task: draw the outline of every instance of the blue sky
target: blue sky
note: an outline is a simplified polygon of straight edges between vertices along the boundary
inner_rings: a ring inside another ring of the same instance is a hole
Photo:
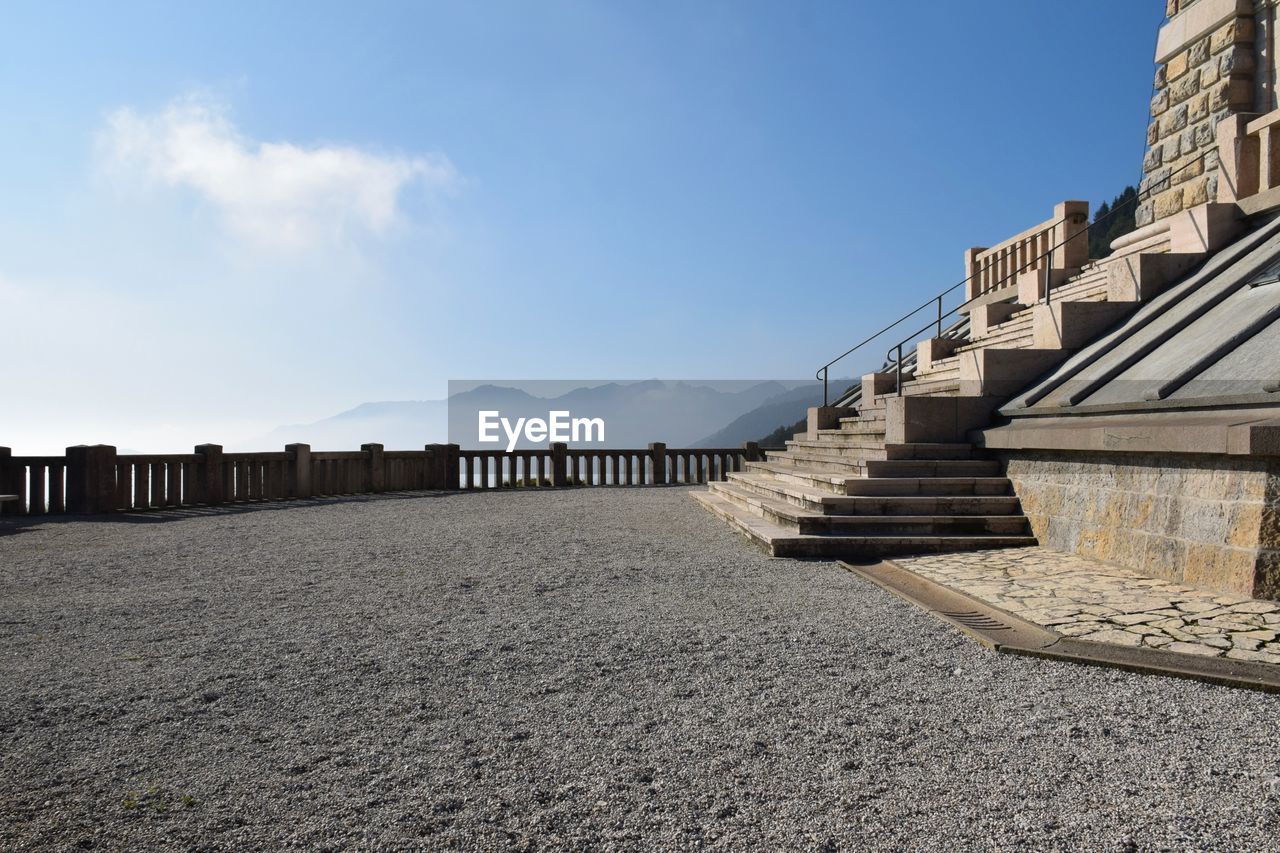
[[[163,451],[264,432],[274,426],[318,419],[364,401],[443,398],[448,378],[791,378],[810,375],[826,359],[961,277],[963,249],[992,243],[1045,218],[1062,198],[1108,199],[1139,177],[1161,0],[809,3],[228,3],[9,5],[0,50],[0,314],[8,359],[0,439],[20,452],[44,452],[84,441]]]

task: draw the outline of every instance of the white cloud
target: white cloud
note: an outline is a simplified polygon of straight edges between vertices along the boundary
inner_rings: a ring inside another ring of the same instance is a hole
[[[399,202],[401,191],[414,184],[430,189],[446,189],[457,180],[456,171],[443,155],[387,155],[342,145],[303,146],[287,142],[260,142],[243,135],[230,120],[225,107],[204,99],[188,98],[173,102],[158,112],[145,115],[127,107],[111,113],[99,138],[99,154],[112,172],[131,182],[140,178],[149,183],[192,190],[215,209],[229,231],[260,246],[278,250],[299,251],[365,235],[387,236],[402,219]]]

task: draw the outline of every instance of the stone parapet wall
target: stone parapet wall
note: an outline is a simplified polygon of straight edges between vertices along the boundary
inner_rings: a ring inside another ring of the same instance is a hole
[[[1254,78],[1258,62],[1253,5],[1232,0],[1169,0],[1168,10],[1171,20],[1161,35],[1154,86],[1140,192],[1152,194],[1136,211],[1136,224],[1141,227],[1217,198],[1219,159],[1215,146],[1217,123],[1234,114],[1254,111],[1256,98]],[[1212,30],[1201,32],[1204,22],[1212,22]],[[1179,16],[1188,16],[1186,21],[1174,21]]]
[[[1002,454],[1022,507],[1040,544],[1195,587],[1238,594],[1280,598],[1280,460],[1218,456],[1143,455],[1114,453],[1017,451]]]

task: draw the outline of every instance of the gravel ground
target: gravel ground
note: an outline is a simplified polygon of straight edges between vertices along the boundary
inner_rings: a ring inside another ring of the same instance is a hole
[[[1156,850],[1275,850],[1280,844],[1280,698],[1174,680],[997,655],[832,564],[766,559],[691,501],[684,487],[379,498],[0,527],[0,619],[3,625],[0,713],[0,849],[627,849]]]

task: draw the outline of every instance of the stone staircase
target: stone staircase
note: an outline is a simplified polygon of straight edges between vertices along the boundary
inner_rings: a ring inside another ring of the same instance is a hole
[[[969,431],[988,425],[995,408],[1158,294],[1205,256],[1204,252],[1169,252],[1179,237],[1139,234],[1128,239],[1133,250],[1066,269],[1041,270],[1018,275],[1017,284],[986,298],[972,298],[962,321],[940,337],[920,341],[913,359],[905,360],[901,389],[897,388],[897,371],[872,373],[833,406],[810,410],[808,432],[787,443],[786,451],[767,451],[765,461],[749,463],[693,497],[773,556],[848,559],[1032,545],[1036,542],[1001,463],[967,441]],[[1051,286],[1051,301],[1043,301],[1044,288]]]
[[[694,493],[695,499],[776,557],[850,558],[1027,545],[1035,543],[1009,482],[1000,472],[1000,464],[963,442],[887,443],[885,408],[867,407],[857,415],[840,419],[838,428],[818,430],[816,436],[789,441],[787,451],[767,451],[765,461],[745,463],[743,472],[730,472],[726,481],[711,483],[708,491]]]

